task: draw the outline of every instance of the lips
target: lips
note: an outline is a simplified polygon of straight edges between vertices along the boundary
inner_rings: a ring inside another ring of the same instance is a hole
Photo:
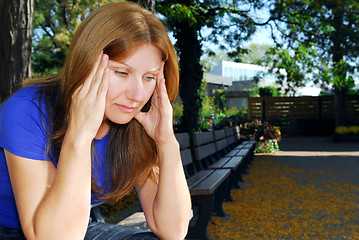
[[[124,105],[116,104],[117,107],[124,112],[130,113],[135,109],[137,108],[135,107],[131,107]]]

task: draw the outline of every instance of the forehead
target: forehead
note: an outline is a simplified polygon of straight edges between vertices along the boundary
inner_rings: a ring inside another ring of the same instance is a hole
[[[159,68],[161,64],[162,60],[162,53],[160,49],[155,46],[151,44],[146,44],[135,48],[132,52],[125,57],[120,59],[113,59],[109,61],[110,66],[114,66],[115,67],[120,65],[124,65],[130,68],[136,69],[140,68],[141,69],[150,69]]]

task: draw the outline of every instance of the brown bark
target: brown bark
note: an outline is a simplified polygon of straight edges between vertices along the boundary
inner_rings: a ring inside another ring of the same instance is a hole
[[[145,8],[153,12],[155,12],[155,7],[156,1],[154,0],[129,0],[131,1],[139,4]]]
[[[34,0],[19,0],[15,1],[8,0],[0,1],[0,103],[20,87],[23,79],[31,76],[31,55],[32,33],[32,23],[34,4]]]

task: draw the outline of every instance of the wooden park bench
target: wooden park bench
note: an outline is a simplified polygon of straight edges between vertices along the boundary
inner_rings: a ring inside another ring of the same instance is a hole
[[[241,156],[229,156],[218,157],[224,154],[229,155],[234,149],[232,148],[238,144],[238,140],[236,136],[236,131],[234,136],[235,142],[228,141],[228,135],[225,143],[222,130],[221,130],[219,143],[216,145],[213,132],[195,134],[191,140],[187,133],[176,134],[176,138],[180,144],[182,161],[189,188],[191,194],[192,204],[193,218],[191,219],[186,239],[210,239],[207,230],[207,226],[211,216],[214,212],[218,216],[226,216],[222,206],[224,199],[231,200],[230,195],[230,191],[234,185],[234,178],[238,184],[238,179],[232,177],[241,175],[234,175],[238,168],[238,162],[241,170],[242,164]],[[129,216],[117,224],[128,226],[148,229],[143,212],[136,212]],[[98,205],[91,210],[91,217],[93,221],[105,222]],[[250,143],[249,142],[244,145],[237,146],[236,152],[237,154],[242,147],[246,147],[249,151]],[[196,144],[190,144],[190,140]]]
[[[202,166],[206,169],[227,169],[231,171],[227,188],[225,191],[225,200],[229,201],[233,201],[231,194],[231,190],[234,188],[240,188],[238,181],[242,179],[241,176],[241,164],[243,158],[239,157],[221,157],[230,150],[228,148],[228,143],[225,134],[224,130],[217,130],[212,132],[197,133],[193,135],[194,149],[197,164],[200,168]]]
[[[215,212],[219,215],[225,216],[222,206],[224,198],[225,191],[227,188],[227,183],[230,173],[230,169],[201,169],[194,165],[191,151],[189,135],[186,133],[178,133],[176,137],[181,147],[181,157],[191,196],[192,202],[193,217],[190,223],[187,236],[188,239],[210,239],[207,230],[208,223],[213,212]]]

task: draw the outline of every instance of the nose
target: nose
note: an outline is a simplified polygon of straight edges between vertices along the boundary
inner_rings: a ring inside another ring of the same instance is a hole
[[[133,78],[128,81],[128,83],[126,93],[126,97],[131,100],[136,102],[140,102],[143,101],[144,97],[144,88],[142,78],[143,77],[133,76]]]

